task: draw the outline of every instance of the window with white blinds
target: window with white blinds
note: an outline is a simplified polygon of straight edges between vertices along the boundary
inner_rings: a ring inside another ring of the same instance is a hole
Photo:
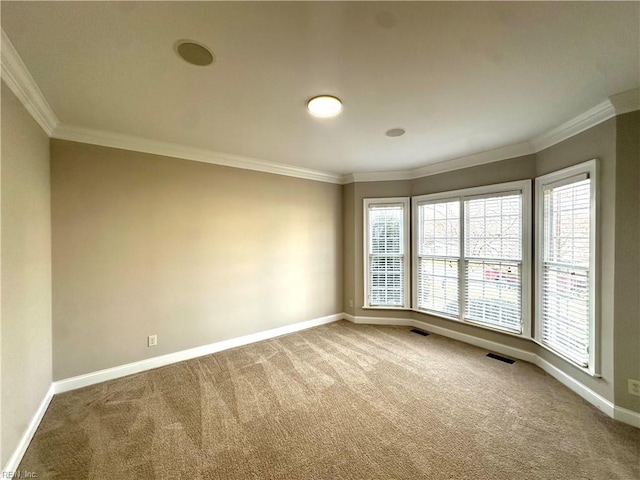
[[[365,307],[408,307],[408,257],[409,253],[408,242],[408,214],[409,206],[408,199],[404,198],[400,199],[365,199],[365,229],[364,233],[365,247]]]
[[[444,201],[418,203],[417,282],[417,308],[456,317],[459,317],[459,292],[460,230],[460,199],[442,200]]]
[[[538,281],[536,338],[540,343],[581,367],[594,371],[595,335],[594,275],[595,241],[595,160],[544,176],[536,180],[537,190],[538,236],[537,273]]]
[[[530,230],[531,181],[523,181],[418,197],[414,198],[415,245],[414,276],[414,308],[518,335],[530,336],[529,272],[530,268],[530,235],[524,234]]]
[[[464,316],[466,320],[483,324],[516,333],[522,333],[522,280],[523,246],[522,191],[514,191],[468,198],[464,202],[465,238],[465,268],[466,280]]]

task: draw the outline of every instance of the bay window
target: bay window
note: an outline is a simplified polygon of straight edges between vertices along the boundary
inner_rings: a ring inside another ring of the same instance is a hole
[[[411,241],[412,275],[409,277],[409,198],[364,199],[365,307],[410,309],[531,339],[531,274],[534,258],[532,251],[532,228],[536,235],[535,342],[593,375],[597,375],[596,234],[596,161],[593,160],[536,178],[536,218],[532,220],[531,180],[527,180],[413,197],[411,204]]]

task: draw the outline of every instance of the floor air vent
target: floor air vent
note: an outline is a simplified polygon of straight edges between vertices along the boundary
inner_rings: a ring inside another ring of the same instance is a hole
[[[485,356],[492,358],[506,363],[511,364],[515,363],[515,360],[501,356],[497,354],[491,353],[489,353]]]
[[[424,336],[428,336],[429,334],[430,333],[426,332],[416,329],[411,329],[410,332],[418,334]]]

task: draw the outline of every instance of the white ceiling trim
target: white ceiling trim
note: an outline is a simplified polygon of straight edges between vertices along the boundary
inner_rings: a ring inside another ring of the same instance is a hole
[[[634,111],[640,110],[640,88],[636,88],[619,93],[610,97],[610,101],[615,109],[616,115],[620,115]]]
[[[528,142],[524,142],[517,144],[504,147],[467,156],[440,162],[411,170],[383,172],[372,172],[354,173],[345,177],[345,183],[355,182],[365,182],[399,180],[409,180],[485,164],[535,153],[533,146]]]
[[[103,146],[158,155],[190,160],[243,169],[337,184],[342,184],[342,175],[276,163],[248,157],[211,151],[172,143],[153,140],[119,133],[66,125],[59,125],[52,133],[52,138]]]
[[[229,154],[137,137],[119,133],[62,124],[46,99],[3,29],[1,35],[1,66],[2,78],[33,117],[48,135],[54,138],[184,159],[336,184],[345,184],[354,182],[408,180],[517,157],[541,151],[597,125],[617,115],[640,109],[640,89],[636,88],[613,96],[552,130],[529,141],[467,156],[448,160],[410,170],[378,172],[363,172],[344,175],[292,166],[239,155]]]
[[[536,152],[543,150],[561,142],[601,123],[615,116],[616,111],[611,101],[607,99],[594,107],[553,129],[531,140],[531,142]]]
[[[419,168],[413,171],[413,178],[417,178],[446,172],[463,168],[471,167],[522,156],[535,153],[533,148],[530,142],[523,142],[521,143],[502,147],[488,151],[478,153]]]
[[[13,45],[8,37],[2,29],[1,36],[1,77],[49,137],[59,123],[59,119],[49,104]]]

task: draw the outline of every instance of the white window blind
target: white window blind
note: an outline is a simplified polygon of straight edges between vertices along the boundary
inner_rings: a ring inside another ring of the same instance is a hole
[[[406,299],[407,263],[407,200],[403,200],[399,202],[390,202],[386,199],[369,199],[365,201],[366,210],[365,233],[366,251],[365,280],[366,284],[365,295],[365,306],[378,307],[405,307],[407,303]]]
[[[582,367],[588,367],[590,359],[591,306],[591,264],[592,222],[591,179],[584,175],[580,178],[572,178],[571,183],[555,182],[557,186],[545,184],[542,188],[542,248],[539,289],[540,329],[540,342]]]
[[[530,302],[529,283],[530,261],[530,235],[524,235],[529,221],[531,183],[527,180],[510,183],[428,195],[414,198],[414,284],[414,308],[513,334],[530,336]]]
[[[459,271],[460,249],[460,199],[431,203],[418,203],[418,230],[417,301],[418,308],[457,317],[459,316]]]
[[[465,298],[465,319],[471,321],[522,334],[521,306],[523,245],[522,196],[520,192],[511,192],[465,199],[464,204],[465,237],[464,242],[464,266],[466,279]]]

